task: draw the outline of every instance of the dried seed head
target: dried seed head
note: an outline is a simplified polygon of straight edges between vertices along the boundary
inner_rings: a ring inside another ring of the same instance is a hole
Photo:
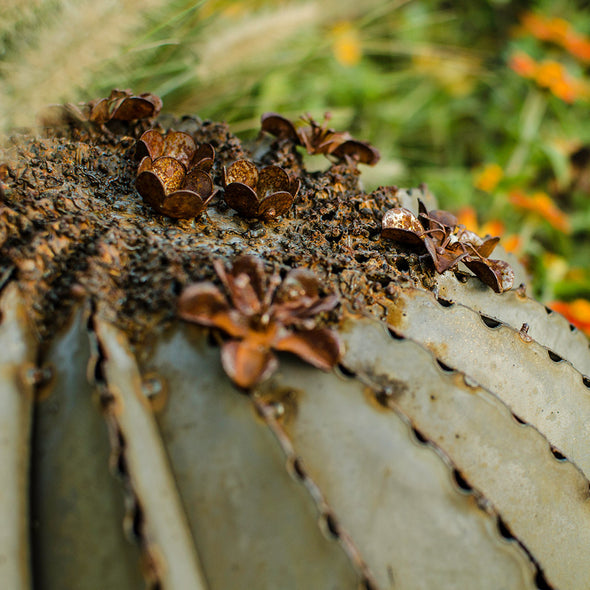
[[[329,118],[329,114],[325,114],[325,121],[323,125],[318,123],[309,115],[304,116],[295,124],[284,117],[276,113],[269,112],[262,115],[261,120],[261,130],[276,136],[281,140],[287,140],[304,147],[311,154],[321,154],[330,155],[340,160],[345,160],[352,163],[359,162],[370,165],[375,165],[380,159],[380,153],[368,143],[356,140],[347,132],[338,132],[324,125]]]
[[[238,160],[224,170],[225,202],[243,216],[249,218],[257,218],[267,221],[286,213],[292,204],[300,185],[299,180],[291,180],[288,175],[282,168],[272,165],[263,168],[259,171],[254,163],[246,160]]]
[[[214,153],[213,147],[206,143],[198,148],[190,135],[182,132],[170,132],[165,136],[155,130],[149,130],[142,135],[136,146],[136,155],[143,156],[138,168],[136,187],[146,202],[159,213],[176,218],[191,218],[200,214],[213,195],[213,182],[207,171],[211,169]]]

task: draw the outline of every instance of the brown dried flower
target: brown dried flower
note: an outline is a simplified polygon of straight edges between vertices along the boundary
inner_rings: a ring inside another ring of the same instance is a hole
[[[509,264],[503,261],[488,258],[499,241],[498,237],[486,236],[482,238],[459,224],[457,218],[449,212],[438,210],[427,211],[421,201],[418,218],[410,211],[401,207],[391,209],[385,213],[382,222],[382,237],[425,248],[433,262],[436,270],[441,273],[453,268],[461,261],[485,283],[498,293],[508,290],[513,286],[514,274]]]
[[[149,93],[134,95],[130,89],[123,90],[113,89],[108,98],[101,98],[78,104],[68,103],[51,107],[42,115],[42,119],[45,124],[51,124],[60,123],[64,120],[79,123],[91,122],[102,127],[107,123],[114,120],[129,121],[156,117],[162,108],[162,100],[156,95]]]
[[[182,292],[179,302],[179,316],[191,322],[220,329],[230,337],[222,344],[221,359],[226,373],[240,388],[249,389],[270,376],[278,368],[278,361],[274,351],[285,351],[293,353],[314,366],[323,370],[329,370],[335,366],[342,354],[342,346],[336,334],[328,328],[316,328],[316,316],[335,307],[338,301],[336,296],[321,297],[319,293],[319,281],[312,272],[302,268],[292,269],[281,282],[279,275],[265,276],[262,259],[244,254],[234,261],[231,271],[227,271],[219,259],[213,263],[229,297],[229,301],[218,287],[207,281],[190,285]]]
[[[224,170],[225,202],[243,216],[249,218],[257,218],[267,221],[286,213],[292,204],[300,188],[300,181],[296,179],[291,180],[286,172],[280,167],[273,165],[265,167],[259,171],[254,163],[246,160],[238,160]]]
[[[340,160],[344,159],[355,162],[359,162],[370,165],[374,165],[381,159],[378,151],[368,143],[356,140],[347,132],[337,132],[323,124],[319,124],[309,115],[302,116],[296,124],[276,113],[270,112],[262,114],[261,121],[261,129],[281,139],[287,139],[305,148],[309,154],[323,154],[333,156]],[[331,117],[326,112],[325,123]]]
[[[212,166],[214,158],[214,148],[209,144],[203,144],[198,149],[191,136],[183,132],[170,132],[165,136],[156,130],[148,130],[141,137],[136,146],[136,155],[141,158],[135,185],[144,200],[159,213],[175,218],[191,218],[200,214],[213,196],[213,182],[208,172]]]

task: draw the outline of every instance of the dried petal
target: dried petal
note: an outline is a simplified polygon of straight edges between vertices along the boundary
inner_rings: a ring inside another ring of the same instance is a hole
[[[514,281],[514,272],[510,265],[505,261],[492,259],[476,259],[466,258],[463,261],[468,268],[486,284],[492,288],[496,292],[501,293],[512,288]]]
[[[332,150],[331,154],[341,159],[350,158],[356,161],[373,166],[380,160],[380,153],[368,143],[352,139],[350,139],[345,141]]]
[[[410,244],[422,244],[423,240],[422,235],[424,230],[418,219],[412,212],[404,208],[400,207],[388,210],[385,214],[382,221],[382,237],[393,240]]]
[[[198,216],[203,210],[206,204],[200,195],[192,191],[186,190],[178,190],[166,196],[161,203],[158,212],[167,216],[178,219],[189,219]]]
[[[205,200],[208,197],[212,195],[213,189],[213,182],[209,174],[199,169],[193,169],[186,175],[183,189],[195,192]]]
[[[258,210],[256,216],[266,221],[270,221],[276,217],[285,214],[291,206],[294,200],[292,195],[287,192],[276,192],[265,197],[258,205]]]
[[[187,170],[196,150],[196,146],[194,140],[189,134],[182,132],[169,132],[164,141],[163,155],[173,158],[183,164],[183,165]]]
[[[102,125],[110,120],[109,104],[108,99],[103,98],[96,101],[92,101],[88,103],[90,106],[90,111],[88,119],[90,121],[97,124]]]
[[[327,371],[332,369],[339,361],[343,353],[343,347],[340,340],[335,332],[327,329],[316,329],[288,334],[277,341],[273,347],[277,350],[290,352],[295,354],[305,361],[320,369]]]
[[[224,167],[224,180],[226,187],[231,183],[241,183],[253,189],[256,187],[258,178],[258,172],[256,166],[251,161],[243,160],[238,160],[226,169]]]
[[[264,277],[264,266],[262,260],[256,256],[242,255],[234,261],[231,272],[226,272],[221,261],[214,261],[214,267],[218,275],[224,284],[236,309],[247,316],[252,316],[262,312],[262,304],[267,286]]]
[[[258,180],[256,185],[256,189],[259,199],[261,199],[273,193],[281,191],[287,191],[290,185],[290,179],[286,172],[281,168],[275,165],[271,165],[263,168],[258,174]]]
[[[154,104],[145,98],[139,97],[128,97],[123,100],[113,111],[110,117],[111,120],[117,120],[128,121],[152,117],[155,111]]]
[[[435,228],[440,226],[436,225],[439,224],[449,228],[455,228],[458,224],[458,220],[456,216],[449,212],[442,210],[430,210],[427,214],[421,213],[421,217],[428,219],[431,223],[429,225],[430,228]]]
[[[208,143],[200,145],[194,155],[190,166],[195,167],[206,172],[210,171],[214,163],[215,151],[212,145]]]
[[[495,247],[498,243],[500,239],[499,237],[485,237],[482,242],[482,243],[477,249],[478,254],[486,258],[491,254]]]
[[[163,155],[164,149],[164,137],[158,130],[150,129],[142,134],[136,145],[136,158],[139,159],[148,156],[153,160]]]
[[[164,187],[165,192],[168,194],[182,188],[185,176],[185,170],[182,164],[177,160],[171,157],[163,156],[152,162],[152,170],[160,179]]]
[[[276,113],[269,112],[263,114],[261,117],[261,129],[281,139],[289,139],[296,143],[300,143],[300,141],[295,127],[291,121]]]
[[[135,185],[137,190],[145,201],[153,208],[159,211],[162,203],[165,197],[165,190],[161,181],[157,175],[150,170],[142,170],[135,180]],[[148,157],[143,160],[147,160],[151,168],[151,162]]]
[[[222,345],[221,356],[222,364],[226,373],[234,383],[240,387],[246,389],[250,389],[270,376],[278,367],[278,362],[276,357],[270,349],[253,345],[247,340],[241,341],[228,341]]]
[[[240,314],[231,309],[225,297],[213,283],[207,281],[187,286],[180,295],[178,304],[180,317],[185,320],[206,326],[219,328],[231,336],[237,338],[244,338],[249,332],[248,324]]]
[[[255,218],[258,214],[258,199],[254,190],[247,185],[237,182],[232,182],[226,186],[224,193],[224,198],[227,204],[245,218]]]

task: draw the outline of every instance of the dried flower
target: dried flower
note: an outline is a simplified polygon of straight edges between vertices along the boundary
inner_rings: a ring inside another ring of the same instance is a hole
[[[425,249],[432,260],[438,273],[442,273],[455,267],[461,261],[485,283],[497,292],[504,292],[513,286],[514,274],[507,262],[488,258],[500,238],[487,235],[483,238],[459,224],[456,217],[449,212],[438,210],[427,211],[422,202],[420,202],[420,211],[418,217],[405,208],[394,208],[387,211],[382,221],[382,237],[418,246]]]
[[[243,216],[249,218],[257,218],[268,221],[286,213],[291,206],[300,188],[300,183],[298,179],[291,180],[286,172],[280,167],[273,165],[265,167],[259,171],[254,163],[246,160],[238,160],[224,170],[225,202]]]
[[[165,137],[157,130],[149,130],[142,135],[136,146],[136,153],[141,159],[135,184],[138,191],[146,202],[159,213],[175,218],[191,218],[200,214],[213,196],[213,182],[208,172],[212,167],[214,156],[214,148],[208,144],[203,144],[198,148],[190,135],[182,132],[169,132]]]
[[[97,99],[76,105],[71,103],[49,107],[42,115],[43,124],[51,124],[62,123],[64,120],[68,122],[79,123],[91,122],[102,127],[112,120],[129,121],[152,118],[158,115],[162,107],[162,100],[156,95],[149,93],[134,95],[130,89],[125,90],[113,89],[108,98]]]
[[[380,159],[380,153],[368,143],[356,140],[347,132],[339,132],[318,123],[309,115],[301,117],[299,122],[295,124],[279,114],[270,112],[262,115],[261,120],[261,129],[281,139],[286,139],[304,147],[309,154],[323,154],[333,156],[340,160],[345,159],[354,162],[359,162],[374,166]],[[329,114],[325,114],[325,121],[329,120]]]
[[[270,376],[279,365],[274,351],[285,351],[293,353],[314,366],[323,370],[329,370],[335,366],[342,354],[342,346],[336,334],[328,328],[316,328],[316,317],[319,313],[333,309],[339,301],[335,295],[321,297],[319,293],[319,281],[312,272],[302,268],[291,269],[282,282],[277,274],[265,277],[263,261],[255,256],[243,255],[235,260],[229,273],[219,259],[214,262],[214,267],[229,296],[229,301],[217,286],[207,281],[190,285],[183,290],[179,302],[179,316],[191,322],[220,329],[230,338],[222,344],[221,359],[226,373],[240,388],[249,389]]]
[[[115,89],[110,92],[109,97],[91,101],[87,103],[88,111],[88,120],[97,124],[102,125],[112,120],[128,121],[155,117],[161,109],[162,105],[162,100],[157,96],[150,93],[144,93],[137,96],[129,89],[123,90]]]

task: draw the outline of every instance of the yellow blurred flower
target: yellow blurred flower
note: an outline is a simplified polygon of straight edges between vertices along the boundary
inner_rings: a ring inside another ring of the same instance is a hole
[[[530,196],[525,195],[521,190],[514,190],[509,194],[509,199],[512,204],[519,208],[536,214],[547,221],[551,225],[555,228],[565,233],[571,233],[571,228],[570,221],[568,215],[559,209],[551,198],[545,192],[537,192]]]
[[[485,165],[482,171],[477,174],[474,182],[474,186],[479,189],[486,192],[490,192],[494,190],[502,178],[503,176],[503,170],[497,163],[491,163]]]
[[[356,65],[360,62],[362,55],[362,49],[358,31],[350,22],[342,22],[333,26],[331,30],[332,42],[332,50],[337,61],[341,64],[347,67],[351,67]]]
[[[590,336],[590,301],[579,298],[570,302],[556,301],[549,304],[549,307],[561,314],[573,325],[582,330],[585,334]]]

